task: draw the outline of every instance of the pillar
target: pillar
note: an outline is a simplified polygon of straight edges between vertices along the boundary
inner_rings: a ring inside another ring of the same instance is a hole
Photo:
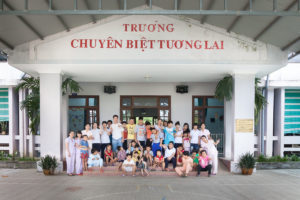
[[[62,95],[61,86],[62,78],[60,74],[54,74],[41,73],[40,76],[40,146],[41,156],[44,156],[48,154],[55,157],[59,160],[63,159],[62,158],[62,149],[63,145],[62,136],[61,106],[62,100]]]
[[[225,156],[230,156],[231,164],[231,172],[237,172],[240,170],[237,166],[240,156],[248,152],[253,153],[254,151],[254,117],[255,85],[255,76],[251,74],[233,74],[233,92],[232,99],[228,102],[225,103],[225,111],[226,123],[228,122],[225,127],[226,128],[225,135],[226,146],[225,151]],[[238,126],[237,121],[240,125],[243,124],[242,126]],[[231,152],[228,152],[230,148]]]
[[[274,155],[276,155],[283,156],[284,150],[284,121],[285,101],[285,90],[284,88],[274,89],[274,136],[277,136],[278,140],[278,141],[275,142],[274,147]]]
[[[265,154],[268,158],[269,157],[273,156],[273,118],[274,100],[274,88],[269,88],[267,92],[268,92],[267,99],[267,104],[265,107],[266,111],[265,109],[265,135],[266,139],[265,144]]]

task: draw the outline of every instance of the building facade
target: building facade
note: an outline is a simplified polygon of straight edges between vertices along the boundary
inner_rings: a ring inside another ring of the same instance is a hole
[[[236,171],[235,164],[243,153],[256,151],[256,141],[254,134],[254,84],[255,77],[261,77],[287,64],[287,53],[274,46],[247,38],[207,24],[203,25],[196,21],[185,17],[163,16],[136,16],[112,16],[93,24],[88,24],[74,29],[70,32],[57,33],[42,40],[33,41],[16,47],[11,54],[8,60],[9,64],[29,74],[40,78],[40,106],[41,118],[39,139],[37,139],[41,155],[52,154],[63,160],[64,156],[64,140],[67,136],[68,131],[72,129],[81,130],[85,123],[99,122],[110,119],[115,114],[121,115],[121,120],[125,120],[131,117],[142,117],[154,123],[158,118],[192,124],[206,122],[214,137],[222,139],[222,146],[218,148],[223,157],[230,162],[232,171]],[[213,98],[217,82],[229,73],[233,76],[233,95],[230,101],[220,102]],[[62,95],[61,83],[65,76],[70,76],[80,83],[83,90],[76,95]],[[175,88],[180,85],[188,85],[188,93],[177,93]],[[116,86],[116,93],[110,94],[104,92],[104,86]]]

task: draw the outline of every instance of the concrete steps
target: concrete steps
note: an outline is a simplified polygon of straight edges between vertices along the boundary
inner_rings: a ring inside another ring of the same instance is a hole
[[[122,176],[123,172],[119,171],[117,166],[105,166],[107,167],[103,167],[103,172],[100,172],[100,169],[96,167],[90,168],[88,171],[84,171],[83,176]],[[152,169],[149,170],[150,176],[158,176],[162,177],[171,176],[177,176],[177,174],[173,169],[172,171],[172,167],[169,167],[170,171],[162,171],[161,168],[156,168],[155,171]],[[191,171],[193,172],[190,172],[189,176],[196,176],[196,171]],[[141,172],[139,170],[136,172],[136,176],[141,176]],[[207,176],[207,172],[201,172],[201,176]]]

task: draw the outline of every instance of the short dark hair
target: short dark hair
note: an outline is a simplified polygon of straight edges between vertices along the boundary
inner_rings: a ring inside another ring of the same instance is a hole
[[[108,120],[107,123],[112,123],[112,120]]]
[[[113,118],[117,117],[118,119],[118,115],[113,115]]]
[[[207,136],[203,135],[200,137],[203,138],[203,137],[206,138],[206,137]]]
[[[175,124],[175,126],[180,125],[180,122],[178,120]]]
[[[143,117],[139,117],[139,120],[143,120]]]
[[[194,149],[192,152],[193,153],[198,153],[197,150]]]
[[[182,133],[184,134],[188,134],[189,132],[190,131],[186,130]]]
[[[201,154],[204,152],[207,154],[206,150],[201,150],[200,153]]]
[[[148,121],[146,121],[145,124],[147,126],[152,124]]]
[[[183,155],[188,156],[189,156],[189,151],[185,151],[184,150]]]
[[[151,146],[149,145],[147,145],[146,148],[149,147],[151,150]]]
[[[119,152],[121,150],[121,146],[118,146],[117,149]]]
[[[205,126],[205,123],[203,122],[201,122],[200,125],[201,127],[204,123]]]
[[[169,124],[173,124],[173,121],[169,120],[167,123],[169,126]]]
[[[107,124],[107,121],[102,121],[102,125],[105,124]]]
[[[126,157],[131,156],[132,156],[129,152],[128,154],[127,152]]]
[[[127,124],[127,122],[126,121],[122,121],[122,124]]]
[[[92,148],[91,152],[92,154],[96,152],[97,152],[99,151],[95,148]]]
[[[179,147],[184,147],[182,146],[184,145],[180,144],[176,147],[178,148]]]
[[[84,138],[85,137],[89,137],[86,135],[81,136]]]
[[[170,141],[169,144],[173,144],[174,146],[174,142],[172,141]]]
[[[155,153],[160,152],[162,151],[159,149],[155,151],[157,152]]]
[[[194,123],[193,126],[197,126],[198,128],[198,124],[196,123]]]

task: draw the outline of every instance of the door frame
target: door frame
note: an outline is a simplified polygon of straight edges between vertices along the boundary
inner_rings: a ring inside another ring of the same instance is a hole
[[[120,95],[120,117],[121,121],[123,118],[123,114],[122,110],[130,110],[130,116],[132,117],[136,117],[134,116],[133,115],[133,109],[136,108],[155,108],[158,110],[158,114],[157,118],[160,119],[160,110],[169,110],[168,120],[171,120],[171,95]],[[135,106],[133,105],[134,99],[137,97],[145,97],[143,98],[151,97],[155,97],[157,102],[157,106]],[[131,98],[131,105],[129,106],[123,106],[122,103],[122,99],[125,98]],[[160,106],[160,98],[168,98],[168,106]]]

